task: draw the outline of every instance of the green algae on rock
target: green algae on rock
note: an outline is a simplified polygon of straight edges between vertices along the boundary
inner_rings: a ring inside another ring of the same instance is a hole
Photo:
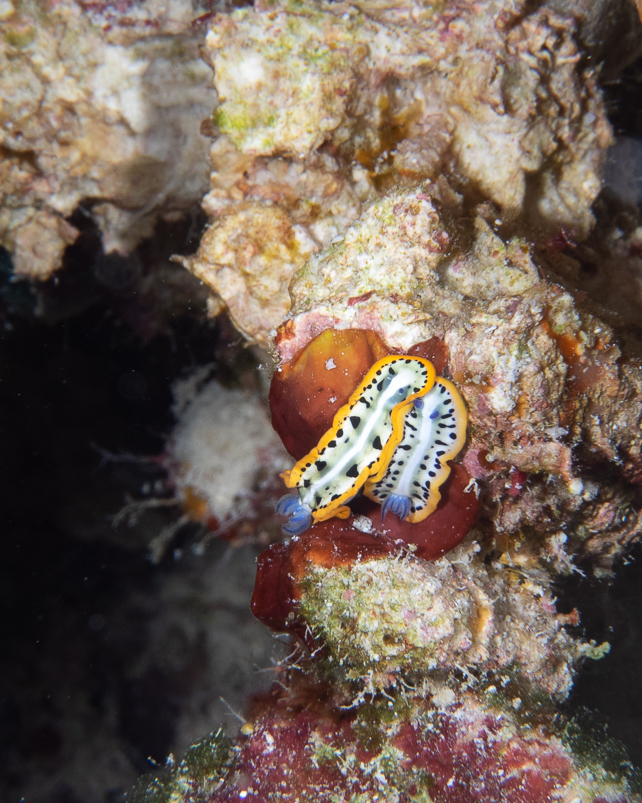
[[[219,16],[207,35],[205,44],[214,70],[219,103],[214,119],[221,134],[226,135],[238,150],[258,156],[279,153],[286,157],[303,158],[323,144],[325,138],[342,124],[349,99],[355,90],[354,62],[366,55],[366,49],[353,30],[364,23],[359,13],[349,14],[347,23],[335,24],[335,16],[322,7],[295,2],[289,7],[265,6],[259,16],[254,9],[241,9],[233,14]]]
[[[407,682],[419,684],[433,677],[468,670],[482,673],[490,671],[523,676],[524,682],[561,700],[570,692],[575,662],[587,650],[563,629],[570,617],[557,614],[549,592],[544,585],[518,579],[509,571],[487,571],[478,556],[479,546],[469,544],[456,547],[448,556],[430,563],[410,557],[380,557],[332,567],[310,564],[298,582],[300,593],[298,612],[320,644],[328,649],[322,665],[334,682],[352,684],[361,694]]]
[[[144,776],[127,796],[128,803],[201,803],[212,800],[212,796],[222,785],[233,763],[235,752],[232,741],[226,737],[223,728],[218,730],[201,739],[189,748],[182,759],[177,764],[170,760],[164,774],[151,778]]]

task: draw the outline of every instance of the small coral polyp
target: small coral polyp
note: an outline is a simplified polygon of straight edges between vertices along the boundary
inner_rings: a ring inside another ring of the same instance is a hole
[[[415,401],[431,389],[435,380],[435,370],[431,363],[423,358],[393,355],[377,361],[352,395],[348,403],[336,415],[333,424],[316,447],[290,470],[281,474],[288,488],[299,488],[299,498],[288,496],[281,500],[277,508],[278,513],[290,516],[290,523],[283,528],[288,535],[301,534],[313,521],[323,521],[333,517],[348,518],[350,510],[345,503],[354,497],[369,478],[376,482],[384,475],[394,452],[403,437],[405,416]]]

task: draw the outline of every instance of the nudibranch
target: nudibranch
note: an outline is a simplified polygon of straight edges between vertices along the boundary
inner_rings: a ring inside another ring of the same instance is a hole
[[[396,448],[383,477],[372,477],[365,483],[364,494],[382,505],[382,520],[390,510],[401,519],[413,523],[421,522],[435,510],[441,497],[439,488],[449,476],[451,469],[447,462],[457,455],[464,445],[466,437],[467,411],[463,400],[452,382],[440,377],[429,391],[422,396],[414,399],[413,407],[405,417],[402,440]]]
[[[336,413],[332,426],[313,450],[282,475],[287,488],[298,488],[298,495],[286,495],[277,503],[276,513],[290,517],[283,529],[287,535],[299,535],[315,521],[320,522],[334,517],[347,518],[351,513],[346,504],[357,494],[370,477],[375,483],[384,475],[394,451],[403,437],[405,416],[413,406],[413,402],[431,389],[435,381],[435,370],[431,362],[423,358],[404,355],[391,355],[376,362],[350,397],[349,402]]]

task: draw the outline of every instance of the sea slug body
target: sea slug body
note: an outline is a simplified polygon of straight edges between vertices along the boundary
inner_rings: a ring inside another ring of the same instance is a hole
[[[382,505],[382,519],[389,510],[401,519],[413,523],[421,522],[434,511],[441,497],[439,489],[449,475],[451,470],[447,462],[457,455],[463,446],[466,438],[467,412],[463,400],[454,385],[449,380],[439,377],[429,392],[417,399],[405,418],[403,437],[391,458],[383,477],[372,477],[365,483],[364,494]]]
[[[435,370],[431,362],[423,358],[400,355],[391,355],[376,362],[350,397],[348,403],[337,412],[332,426],[321,439],[318,445],[292,468],[281,475],[287,487],[298,489],[298,495],[288,495],[279,500],[276,513],[291,517],[283,529],[287,535],[296,535],[305,530],[314,521],[324,521],[335,516],[345,518],[351,514],[345,503],[355,496],[369,478],[376,482],[384,475],[390,460],[403,435],[405,414],[413,407],[414,400],[427,393],[434,386]]]

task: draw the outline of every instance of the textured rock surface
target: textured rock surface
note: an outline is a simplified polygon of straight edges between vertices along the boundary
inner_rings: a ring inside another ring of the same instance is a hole
[[[574,16],[578,22],[582,40],[592,56],[603,62],[606,76],[614,75],[625,66],[635,60],[642,52],[642,0],[614,0],[614,2],[595,2],[591,0],[551,0],[548,5],[560,14]],[[613,46],[613,42],[618,42],[618,47]]]
[[[582,68],[571,21],[545,9],[528,13],[519,5],[490,0],[474,7],[376,3],[340,4],[309,3],[262,5],[213,18],[206,40],[206,55],[213,67],[220,102],[213,121],[218,136],[211,150],[211,189],[203,204],[214,223],[196,258],[185,263],[226,302],[239,329],[262,344],[288,307],[287,283],[311,252],[330,245],[356,219],[363,205],[395,186],[414,186],[423,179],[446,175],[467,200],[492,199],[504,221],[516,226],[527,224],[549,235],[562,228],[581,240],[592,226],[591,204],[599,190],[599,169],[611,134],[591,71]],[[262,258],[266,249],[251,233],[264,225],[263,218],[279,218],[278,227],[268,220],[270,259]],[[240,214],[245,225],[226,225]],[[272,292],[267,300],[263,288],[270,283]]]
[[[452,671],[460,667],[483,672],[493,671],[522,674],[525,682],[560,699],[571,689],[574,664],[583,647],[562,629],[570,617],[557,614],[550,592],[534,578],[523,579],[508,571],[488,571],[476,555],[479,545],[457,548],[437,562],[392,558],[368,559],[346,566],[315,566],[313,558],[301,580],[301,614],[330,653],[327,659],[334,674],[363,683],[367,692],[395,684],[400,673],[410,682],[418,683],[440,669]]]
[[[639,800],[625,779],[627,771],[616,751],[606,742],[599,746],[586,739],[582,760],[572,753],[577,734],[573,722],[551,727],[550,711],[541,710],[538,720],[530,721],[518,712],[523,702],[515,689],[488,687],[478,694],[465,693],[457,699],[450,688],[436,683],[423,699],[409,692],[402,698],[384,700],[352,710],[327,687],[299,680],[259,700],[245,729],[245,737],[232,744],[219,733],[200,743],[200,761],[195,762],[196,750],[165,777],[139,788],[133,798],[135,803],[206,795],[213,801],[274,800],[287,801],[316,800],[328,803],[379,801],[383,803],[533,803],[616,803]],[[608,756],[614,768],[609,773],[599,765]]]
[[[198,40],[190,21],[199,14],[199,5],[188,0],[172,3],[83,3],[67,0],[55,3],[27,2],[6,5],[0,19],[0,78],[2,101],[0,108],[0,243],[12,252],[16,273],[35,279],[47,279],[60,264],[63,251],[77,237],[77,231],[64,220],[84,201],[103,233],[105,251],[130,251],[142,238],[150,235],[158,215],[182,212],[199,200],[207,186],[207,140],[198,133],[201,120],[209,114],[215,101],[209,70],[198,57]]]
[[[340,241],[313,257],[291,283],[292,311],[276,336],[277,352],[286,362],[323,328],[366,328],[376,331],[391,349],[405,349],[434,337],[444,340],[449,352],[449,370],[468,404],[470,420],[468,449],[463,461],[494,507],[493,518],[498,532],[536,531],[540,537],[567,531],[574,552],[588,533],[580,527],[584,514],[592,521],[603,503],[621,510],[637,507],[625,485],[638,479],[641,466],[642,376],[638,362],[623,362],[610,328],[579,308],[569,293],[543,279],[524,240],[515,237],[505,242],[479,214],[470,224],[457,220],[458,200],[442,182],[410,190],[397,190],[368,207]],[[616,537],[609,533],[603,552],[605,566],[616,556],[615,539],[624,547],[637,531],[637,516],[614,515],[622,529]],[[515,470],[525,475],[517,493],[506,493]],[[590,552],[601,552],[594,527]],[[570,532],[566,529],[570,516],[575,526]],[[609,464],[606,475],[599,469]]]

